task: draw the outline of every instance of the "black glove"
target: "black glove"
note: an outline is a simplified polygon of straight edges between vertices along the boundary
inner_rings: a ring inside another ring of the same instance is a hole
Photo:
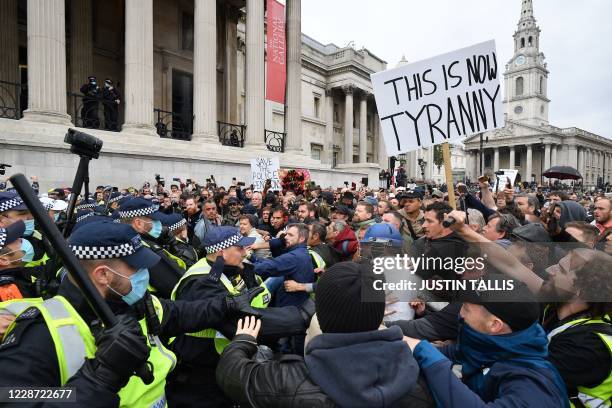
[[[84,376],[94,383],[103,385],[110,391],[117,393],[127,384],[137,368],[147,361],[150,351],[140,325],[134,318],[127,315],[119,315],[117,325],[102,331],[96,342],[97,348],[94,359],[87,359],[81,370]]]
[[[315,313],[316,312],[315,307],[315,302],[309,297],[303,304],[299,306],[300,312],[307,326],[310,324],[310,321],[312,317]]]
[[[234,296],[230,295],[226,296],[225,300],[227,311],[231,314],[243,314],[247,315],[260,316],[260,311],[256,308],[252,307],[251,304],[252,300],[258,295],[265,290],[261,287],[250,288],[246,293]]]

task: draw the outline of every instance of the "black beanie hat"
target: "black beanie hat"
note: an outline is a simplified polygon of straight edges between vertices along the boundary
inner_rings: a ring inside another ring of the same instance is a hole
[[[490,285],[496,285],[500,288],[506,287],[508,288],[511,281],[514,288],[505,290],[469,291],[464,301],[481,305],[491,313],[496,316],[504,322],[515,332],[526,329],[539,320],[540,311],[540,307],[527,287],[522,283],[502,275],[495,274],[484,278],[484,282],[488,281]]]
[[[315,290],[316,300],[316,312],[321,329],[323,333],[347,333],[377,330],[383,320],[385,307],[385,296],[383,291],[375,291],[372,284],[376,278],[372,271],[371,264],[359,264],[352,262],[342,262],[336,264],[324,272],[318,282]]]

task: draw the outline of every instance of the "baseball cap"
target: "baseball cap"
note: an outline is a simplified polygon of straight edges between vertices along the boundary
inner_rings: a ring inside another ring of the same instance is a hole
[[[69,238],[68,242],[71,249],[77,258],[81,260],[121,259],[136,269],[153,267],[161,258],[147,247],[143,243],[139,234],[130,226],[126,224],[116,223],[109,220],[101,220],[94,222],[90,222],[74,230]]]
[[[225,226],[217,226],[219,227],[211,226],[208,230],[202,243],[208,254],[215,253],[233,246],[245,247],[253,244],[257,239],[253,237],[245,237],[241,235],[237,227]]]
[[[25,225],[22,220],[18,220],[7,227],[0,227],[0,249],[22,237],[25,230]]]
[[[164,215],[156,210],[159,207],[150,201],[140,197],[136,197],[128,200],[122,201],[118,210],[119,217],[122,219],[138,217],[146,217],[153,220],[162,221]]]

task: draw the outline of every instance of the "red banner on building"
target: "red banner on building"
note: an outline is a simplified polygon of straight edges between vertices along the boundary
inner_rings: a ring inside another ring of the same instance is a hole
[[[284,5],[275,0],[267,0],[267,68],[266,91],[266,99],[284,104],[285,100],[286,68],[286,51],[285,20]]]

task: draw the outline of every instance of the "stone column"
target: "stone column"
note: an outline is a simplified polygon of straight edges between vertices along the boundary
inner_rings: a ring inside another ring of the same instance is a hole
[[[525,176],[527,181],[530,182],[532,181],[532,146],[533,145],[529,144],[525,146],[527,150],[526,153],[526,174]]]
[[[92,13],[93,11],[92,0],[84,0],[76,1],[70,1],[71,25],[70,54],[70,92],[80,93],[80,87],[87,82],[88,76],[94,75],[93,60],[93,40]],[[102,88],[104,78],[98,78],[98,84]],[[116,83],[118,78],[111,78]]]
[[[551,167],[557,165],[557,156],[558,146],[554,144],[553,143],[551,150],[551,164],[550,162]]]
[[[367,163],[367,101],[369,94],[368,92],[363,92],[361,96],[360,104],[360,108],[359,131],[359,164]]]
[[[325,99],[326,107],[325,116],[326,120],[325,135],[325,143],[323,151],[324,153],[324,160],[321,160],[325,163],[333,163],[333,133],[334,129],[333,125],[334,123],[333,112],[334,108],[333,93],[333,88],[326,88],[325,93]]]
[[[494,158],[493,167],[493,171],[498,171],[499,169],[499,149],[500,148],[496,147],[494,149]]]
[[[240,11],[238,8],[228,5],[226,17],[226,69],[225,69],[227,81],[226,94],[226,103],[227,121],[231,123],[239,123],[238,108],[237,78],[238,56],[238,46],[237,27]]]
[[[194,122],[193,137],[205,139],[209,142],[218,142],[217,127],[217,28],[216,24],[217,14],[215,0],[194,0],[194,22],[193,101]]]
[[[20,83],[19,60],[18,13],[18,0],[4,0],[0,2],[0,80],[16,83]],[[18,119],[20,114],[19,111],[18,98],[21,90],[15,86],[0,86],[0,101],[4,101],[3,105],[17,108],[14,118]]]
[[[515,158],[515,146],[510,146],[509,157],[509,168],[514,170],[516,161]]]
[[[286,26],[287,34],[287,80],[286,84],[287,90],[286,110],[285,115],[287,136],[285,144],[288,151],[298,153],[302,153],[302,113],[301,100],[302,96],[301,73],[302,69],[301,60],[301,0],[287,0],[286,18],[287,22]]]
[[[124,97],[125,105],[125,122],[122,129],[123,132],[137,133],[150,136],[157,136],[153,125],[154,117],[153,43],[153,0],[130,0],[125,2],[125,93]]]
[[[353,164],[353,91],[354,89],[352,85],[347,86],[343,86],[343,90],[345,93],[345,109],[344,132],[344,164]]]
[[[580,174],[584,177],[585,171],[585,149],[583,148],[579,148],[578,153],[578,158],[577,169]]]
[[[67,106],[66,93],[66,51],[65,28],[65,5],[64,0],[27,0],[27,23],[28,89],[28,108],[24,113],[24,119],[36,121],[57,123],[70,125],[70,118],[66,111]]]
[[[384,138],[380,131],[380,122],[379,118],[378,113],[374,113],[374,127],[373,125],[374,132],[374,137],[377,144],[378,163],[379,163],[381,169],[388,169],[388,158],[386,153],[386,149],[385,145]],[[406,169],[409,175],[410,169]]]
[[[548,170],[550,167],[550,161],[551,149],[551,145],[547,143],[547,144],[544,145],[544,154],[543,161],[544,159],[543,167],[544,171]]]
[[[259,146],[264,148],[265,110],[265,91],[264,87],[265,81],[264,52],[264,2],[261,0],[247,0],[246,35],[246,112],[245,116],[246,120],[246,144],[252,146]]]

